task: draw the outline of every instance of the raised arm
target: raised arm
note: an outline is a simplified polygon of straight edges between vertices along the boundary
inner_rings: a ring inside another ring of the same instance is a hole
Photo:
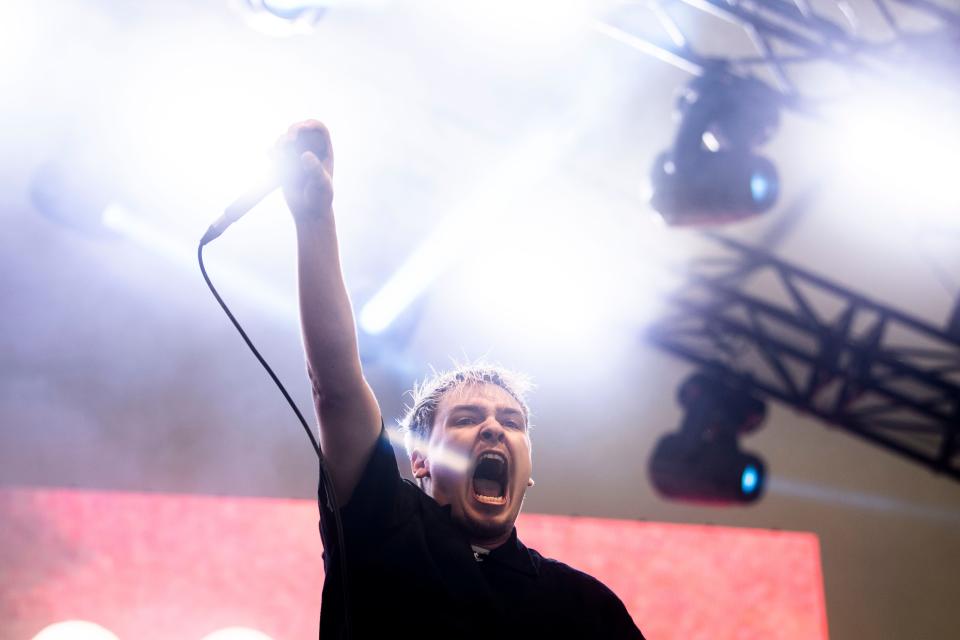
[[[340,505],[345,505],[350,499],[378,437],[381,426],[380,408],[362,373],[353,314],[341,270],[332,201],[333,154],[328,131],[321,122],[309,120],[292,126],[280,142],[281,156],[292,160],[283,172],[283,192],[295,220],[297,235],[299,296],[303,339],[320,429],[320,440]]]

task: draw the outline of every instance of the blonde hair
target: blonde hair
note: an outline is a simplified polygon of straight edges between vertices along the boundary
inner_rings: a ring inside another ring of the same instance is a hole
[[[513,397],[519,404],[528,427],[530,422],[530,411],[526,401],[526,396],[533,386],[528,376],[482,361],[462,364],[454,363],[454,369],[441,372],[436,371],[419,383],[415,383],[413,388],[409,393],[412,399],[412,404],[406,407],[405,416],[398,422],[405,441],[405,446],[408,454],[412,453],[417,442],[424,442],[429,439],[432,430],[437,408],[442,398],[450,391],[472,384],[494,384],[503,389]]]

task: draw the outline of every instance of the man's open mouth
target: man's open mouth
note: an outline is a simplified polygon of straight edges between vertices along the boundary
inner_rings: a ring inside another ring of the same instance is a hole
[[[506,504],[506,494],[508,474],[508,467],[506,457],[498,452],[485,452],[480,456],[474,469],[472,481],[472,488],[475,498],[483,504],[496,505]]]

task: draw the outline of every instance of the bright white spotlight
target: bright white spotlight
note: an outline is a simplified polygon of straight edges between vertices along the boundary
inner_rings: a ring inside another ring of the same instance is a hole
[[[532,136],[517,148],[511,156],[481,182],[472,196],[466,198],[461,206],[445,218],[362,309],[359,315],[360,328],[373,335],[383,332],[408,306],[428,289],[454,263],[475,259],[475,251],[469,247],[482,247],[496,237],[499,231],[499,222],[509,217],[522,214],[515,201],[518,193],[540,179],[556,164],[561,152],[572,138],[573,127],[563,132],[546,130]]]
[[[31,640],[120,640],[117,636],[103,627],[92,622],[77,620],[69,620],[60,622],[47,626],[34,636]]]
[[[840,179],[840,185],[848,187],[865,206],[876,205],[876,209],[895,210],[912,217],[924,218],[923,222],[946,223],[954,226],[960,224],[960,192],[955,188],[960,157],[960,123],[955,104],[917,88],[904,87],[898,92],[866,92],[860,99],[840,104],[828,117],[832,123],[821,156],[835,160],[834,174]]]
[[[228,627],[213,632],[203,637],[201,640],[273,640],[271,636],[257,630],[245,627]]]
[[[444,293],[443,314],[467,333],[487,334],[494,330],[497,343],[511,350],[546,356],[554,354],[561,343],[565,349],[592,351],[614,347],[624,330],[631,334],[656,315],[665,292],[676,286],[677,277],[669,272],[670,262],[687,253],[680,244],[687,239],[673,234],[656,215],[640,216],[631,207],[618,216],[615,202],[603,202],[592,192],[560,181],[542,185],[537,194],[510,200],[505,221],[497,225],[490,240],[466,261]],[[595,209],[604,209],[603,215],[595,215]]]
[[[562,203],[545,199],[538,202],[515,202],[513,211],[519,217],[500,229],[496,240],[484,254],[464,264],[457,290],[451,293],[453,303],[472,307],[473,320],[525,340],[541,338],[553,344],[559,340],[578,340],[591,337],[606,318],[612,302],[622,290],[610,291],[613,279],[603,276],[617,270],[612,267],[608,248],[597,242],[595,232],[573,223],[583,221],[582,215],[575,218],[561,211]],[[547,215],[529,215],[535,211],[542,211]]]
[[[27,76],[29,65],[25,64],[36,47],[38,26],[34,8],[39,4],[28,0],[12,0],[4,3],[2,21],[0,21],[0,87],[6,86],[8,79],[15,79],[19,76]]]
[[[284,126],[305,112],[302,96],[292,95],[298,80],[295,76],[299,68],[278,64],[274,54],[255,43],[245,48],[220,33],[197,33],[188,46],[176,47],[164,42],[149,42],[161,37],[146,33],[143,48],[151,52],[139,61],[131,81],[124,85],[117,105],[111,105],[116,114],[115,134],[135,151],[120,169],[126,178],[138,185],[138,193],[155,193],[167,210],[190,212],[185,221],[201,232],[208,222],[193,214],[198,210],[216,211],[272,170],[271,146]],[[178,204],[171,207],[167,197]]]

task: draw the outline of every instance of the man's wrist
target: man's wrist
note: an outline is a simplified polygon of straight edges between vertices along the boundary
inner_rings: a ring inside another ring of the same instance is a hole
[[[296,230],[299,235],[311,235],[320,232],[329,232],[334,219],[334,215],[332,206],[319,211],[316,211],[294,216]]]

